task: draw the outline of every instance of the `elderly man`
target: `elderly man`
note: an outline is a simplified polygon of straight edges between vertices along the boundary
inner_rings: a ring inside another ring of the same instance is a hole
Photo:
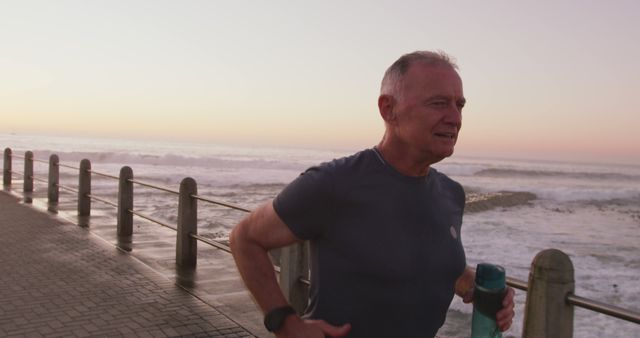
[[[465,103],[461,81],[455,64],[444,53],[415,52],[401,57],[385,72],[378,101],[379,112],[385,124],[385,133],[378,146],[309,169],[291,183],[272,201],[258,208],[236,226],[230,237],[234,258],[245,283],[266,315],[267,328],[278,337],[386,337],[433,337],[444,322],[454,291],[467,302],[473,298],[473,275],[467,268],[460,234],[465,198],[462,186],[430,166],[453,154],[461,126],[461,113]],[[309,239],[311,246],[311,299],[303,319],[294,313],[280,290],[267,251]],[[497,318],[499,327],[504,331],[510,327],[513,316],[513,290],[509,289]]]

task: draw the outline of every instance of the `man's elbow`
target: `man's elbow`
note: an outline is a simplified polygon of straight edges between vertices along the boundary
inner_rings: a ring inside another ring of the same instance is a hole
[[[232,254],[235,255],[241,250],[243,244],[247,242],[246,229],[247,225],[246,222],[246,218],[245,218],[237,224],[232,230],[229,236],[229,244]]]

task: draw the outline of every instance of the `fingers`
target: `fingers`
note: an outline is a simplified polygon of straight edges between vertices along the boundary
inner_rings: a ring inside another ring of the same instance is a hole
[[[466,304],[470,303],[473,301],[475,288],[473,286],[466,291],[462,297],[463,302]]]
[[[511,306],[513,305],[513,301],[515,294],[514,288],[508,287],[504,298],[503,299],[502,303],[503,307],[508,307],[510,304]]]
[[[511,327],[515,313],[514,310],[514,297],[515,293],[512,288],[508,288],[506,294],[502,303],[503,307],[496,315],[496,320],[497,324],[501,331],[506,331]]]
[[[512,319],[508,319],[508,320],[499,321],[498,320],[497,325],[501,332],[507,331],[511,326],[513,322]]]
[[[515,313],[513,309],[514,308],[504,308],[500,311],[499,311],[496,317],[496,322],[501,331],[505,331],[509,329],[511,327]]]
[[[326,335],[337,338],[346,336],[351,329],[351,325],[347,323],[340,326],[335,326],[330,324],[323,320],[305,320],[307,323],[315,325],[317,327]]]

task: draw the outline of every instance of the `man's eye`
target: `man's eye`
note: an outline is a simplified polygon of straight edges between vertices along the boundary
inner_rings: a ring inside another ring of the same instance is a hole
[[[431,103],[433,104],[431,105],[439,107],[448,105],[446,101],[435,101]]]

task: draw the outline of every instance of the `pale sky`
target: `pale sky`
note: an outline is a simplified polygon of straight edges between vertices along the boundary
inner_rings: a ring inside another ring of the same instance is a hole
[[[463,113],[463,128],[456,152],[465,155],[569,159],[640,163],[640,114],[637,93],[640,87],[640,1],[307,1],[0,1],[0,132],[139,138],[340,149],[357,149],[377,144],[384,130],[376,105],[382,73],[399,55],[417,50],[445,50],[458,61],[468,103]]]

